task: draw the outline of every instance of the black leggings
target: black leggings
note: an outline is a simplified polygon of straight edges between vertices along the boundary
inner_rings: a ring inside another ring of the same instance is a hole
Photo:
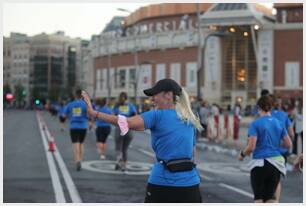
[[[186,187],[180,187],[166,186],[156,185],[148,183],[146,193],[145,199],[144,203],[201,203],[202,201],[201,193],[200,192],[199,185],[190,186]]]
[[[272,199],[276,199],[274,195],[278,184],[280,180],[280,174],[279,170],[266,160],[264,160],[264,166],[262,167],[256,167],[251,170],[251,174],[250,179],[251,177],[251,183],[254,194],[254,200],[258,200],[261,199],[265,201]]]
[[[133,137],[132,136],[132,132],[130,131],[126,134],[123,136],[120,135],[120,130],[118,126],[115,131],[115,148],[117,155],[117,160],[121,160],[125,162],[127,161],[127,154],[128,148],[131,142]]]

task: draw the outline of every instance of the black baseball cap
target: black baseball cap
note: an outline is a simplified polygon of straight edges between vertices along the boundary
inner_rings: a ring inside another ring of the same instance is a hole
[[[144,94],[148,96],[152,96],[164,91],[166,92],[171,91],[172,91],[174,95],[176,95],[180,96],[182,92],[182,89],[178,83],[172,79],[168,79],[167,78],[160,80],[151,88],[144,90],[143,89]]]

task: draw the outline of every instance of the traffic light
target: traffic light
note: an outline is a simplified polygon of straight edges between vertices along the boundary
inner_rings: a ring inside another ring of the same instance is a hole
[[[14,97],[13,94],[9,93],[7,93],[6,96],[6,100],[8,101],[12,101]]]
[[[26,96],[27,94],[26,90],[24,89],[22,92],[22,96]]]
[[[38,99],[36,99],[35,102],[36,105],[39,105],[40,104],[40,100]]]

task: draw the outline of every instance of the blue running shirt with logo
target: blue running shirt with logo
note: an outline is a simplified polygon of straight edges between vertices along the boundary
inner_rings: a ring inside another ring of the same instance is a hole
[[[135,106],[133,104],[129,103],[124,103],[123,105],[119,105],[114,107],[113,111],[115,115],[119,115],[118,114],[128,117],[134,116],[137,112]]]
[[[71,102],[66,106],[66,108],[65,113],[69,119],[71,129],[87,129],[88,127],[88,121],[86,103],[82,100],[76,100]]]

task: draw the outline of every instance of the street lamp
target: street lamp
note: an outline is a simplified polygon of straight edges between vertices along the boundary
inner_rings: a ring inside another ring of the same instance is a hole
[[[229,34],[222,32],[214,32],[209,34],[205,37],[203,46],[202,47],[200,43],[199,45],[200,49],[198,50],[200,53],[200,55],[198,55],[199,61],[198,59],[198,63],[197,78],[197,99],[199,100],[201,98],[201,94],[200,89],[201,91],[201,86],[200,82],[202,77],[205,60],[205,53],[207,42],[208,38],[213,36],[220,37],[228,36]],[[202,59],[203,54],[204,56]]]
[[[117,8],[118,11],[126,12],[131,13],[133,13],[129,10],[121,8]]]

